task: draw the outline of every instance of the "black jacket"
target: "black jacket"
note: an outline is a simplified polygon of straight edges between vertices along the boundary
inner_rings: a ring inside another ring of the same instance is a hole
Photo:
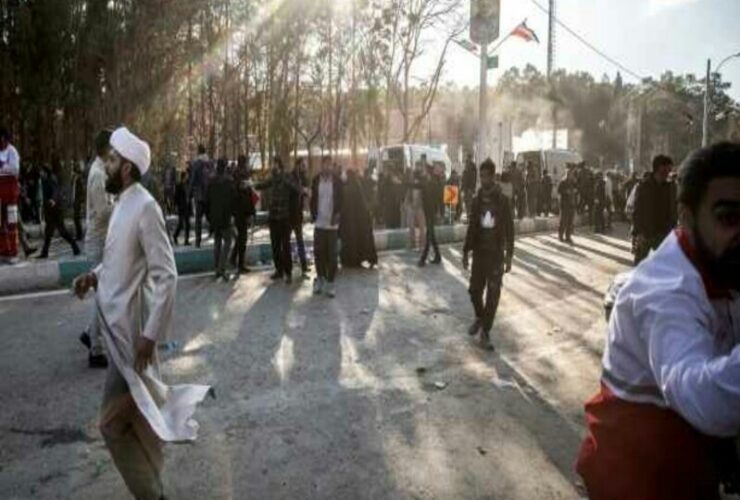
[[[183,182],[177,182],[175,189],[175,203],[178,213],[179,214],[189,216],[191,211],[191,206],[189,198],[187,195],[187,185]]]
[[[303,221],[304,194],[303,190],[308,187],[308,178],[303,170],[294,169],[289,175],[293,184],[299,187],[299,190],[291,191],[289,203],[290,221],[292,225],[300,225]]]
[[[463,171],[462,178],[461,182],[463,191],[473,191],[476,189],[477,181],[477,170],[475,166],[472,162],[468,162]]]
[[[231,225],[231,219],[235,213],[236,190],[233,179],[228,175],[224,174],[216,177],[209,183],[208,192],[210,223],[211,227],[215,230],[219,230],[227,228]]]
[[[333,182],[333,216],[337,221],[341,213],[343,197],[342,195],[343,189],[343,184],[339,176],[335,174],[332,174]],[[311,190],[310,209],[312,219],[315,223],[318,213],[319,187],[321,176],[320,174],[313,178]]]
[[[675,186],[672,182],[658,182],[652,175],[640,182],[637,188],[633,218],[633,234],[652,239],[661,239],[668,235],[677,224],[677,212]]]
[[[513,215],[507,197],[502,193],[498,185],[489,193],[485,193],[481,187],[472,202],[470,219],[463,250],[466,255],[471,251],[475,252],[480,249],[482,228],[481,221],[485,208],[489,207],[496,221],[493,231],[495,243],[494,258],[503,263],[512,259],[514,250],[514,224]]]
[[[435,218],[438,213],[443,201],[443,194],[444,186],[440,178],[435,175],[427,175],[427,177],[422,180],[421,184],[423,201],[423,205],[425,216]]]
[[[245,168],[244,169],[238,168],[234,174],[234,182],[236,191],[235,196],[235,218],[238,223],[244,223],[250,217],[254,216],[256,212],[254,204],[254,193],[252,188],[247,184],[250,177],[249,171]]]

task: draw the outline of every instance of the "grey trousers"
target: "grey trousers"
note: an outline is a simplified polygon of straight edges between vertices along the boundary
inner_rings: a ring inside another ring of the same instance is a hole
[[[114,462],[129,490],[137,500],[158,500],[163,497],[163,488],[161,477],[163,462],[162,443],[151,428],[145,418],[139,411],[129,391],[128,384],[112,362],[108,371],[101,411],[100,430]]]
[[[98,313],[97,307],[94,299],[91,308],[91,312],[90,321],[88,327],[88,333],[91,343],[90,354],[95,355],[104,354],[104,350]],[[105,242],[96,240],[88,239],[85,244],[85,248],[87,259],[90,262],[92,269],[102,262],[103,250]]]
[[[335,229],[322,229],[316,228],[314,231],[314,253],[317,275],[321,279],[333,284],[337,268],[337,249],[338,231]]]
[[[232,241],[232,230],[231,225],[227,227],[214,229],[214,261],[216,273],[221,274],[225,273]]]

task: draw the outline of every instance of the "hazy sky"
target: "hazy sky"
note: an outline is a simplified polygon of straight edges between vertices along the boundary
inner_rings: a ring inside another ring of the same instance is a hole
[[[559,19],[608,55],[639,75],[657,77],[666,70],[703,75],[706,70],[706,59],[711,57],[714,68],[725,56],[740,52],[740,0],[557,0],[556,12]],[[506,34],[525,18],[529,27],[536,32],[541,41],[540,45],[515,38],[510,39],[499,48],[500,68],[489,72],[489,82],[493,81],[510,66],[524,67],[528,62],[536,65],[544,72],[546,68],[547,34],[547,16],[530,0],[501,0],[501,35]],[[586,70],[599,79],[605,72],[613,78],[618,69],[594,53],[559,26],[556,35],[556,67],[570,70]],[[475,57],[455,45],[450,51],[445,79],[462,85],[477,86],[479,79],[478,62]],[[724,80],[733,83],[729,93],[740,102],[740,57],[725,64],[721,71]],[[622,72],[626,82],[636,82],[635,78]],[[547,8],[548,0],[536,0]]]

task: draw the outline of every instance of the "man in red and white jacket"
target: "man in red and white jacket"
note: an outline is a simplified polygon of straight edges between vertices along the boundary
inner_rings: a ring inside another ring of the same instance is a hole
[[[697,151],[686,160],[680,169],[678,195],[680,226],[665,239],[657,251],[639,265],[619,293],[609,323],[600,392],[586,404],[587,435],[581,447],[576,466],[592,500],[619,499],[641,500],[718,499],[720,482],[727,481],[727,471],[737,473],[733,442],[724,438],[734,438],[740,432],[740,236],[740,144],[724,143]]]

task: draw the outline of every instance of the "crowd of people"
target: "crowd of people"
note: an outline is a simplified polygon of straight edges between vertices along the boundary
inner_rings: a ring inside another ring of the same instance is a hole
[[[740,428],[740,401],[737,380],[739,326],[737,293],[740,284],[740,145],[725,142],[693,153],[676,172],[672,158],[658,154],[642,179],[595,171],[583,165],[570,165],[558,186],[561,240],[571,242],[575,215],[580,215],[598,231],[607,231],[614,216],[631,220],[636,267],[617,297],[608,329],[600,392],[586,405],[587,431],[576,466],[592,499],[629,498],[718,498],[720,483],[729,491],[740,491],[740,464],[733,440]],[[377,264],[373,235],[373,202],[367,202],[368,184],[354,171],[340,168],[327,155],[312,178],[303,158],[287,169],[277,157],[266,178],[254,179],[243,156],[234,163],[222,158],[212,163],[203,149],[182,173],[166,174],[165,197],[181,219],[173,236],[168,233],[163,211],[146,180],[152,159],[148,144],[125,128],[101,131],[95,139],[96,156],[84,183],[75,177],[73,191],[85,190],[85,249],[93,269],[74,280],[75,293],[82,298],[95,288],[89,325],[81,339],[89,348],[90,367],[109,366],[99,429],[128,488],[138,498],[161,498],[162,444],[194,440],[198,429],[189,418],[212,388],[204,385],[167,386],[160,378],[154,349],[172,327],[177,274],[172,243],[184,231],[188,243],[190,215],[195,213],[195,245],[201,245],[204,218],[213,236],[216,278],[227,278],[227,262],[234,260],[237,273],[246,272],[244,250],[258,199],[267,209],[276,280],[292,281],[291,239],[295,236],[302,277],[308,277],[309,266],[303,238],[303,212],[306,205],[314,226],[315,293],[334,297],[338,261],[345,267]],[[553,182],[512,164],[497,176],[495,164],[488,158],[477,168],[470,160],[462,176],[450,178],[459,184],[468,221],[461,266],[470,270],[468,291],[475,316],[468,333],[479,337],[482,347],[493,351],[491,335],[505,274],[513,267],[515,218],[549,213]],[[422,157],[411,172],[384,172],[379,197],[385,188],[398,189],[392,213],[383,205],[383,215],[408,226],[411,244],[421,249],[420,267],[433,249],[433,264],[442,260],[433,228],[443,212],[440,193],[446,179]],[[58,168],[52,166],[41,177],[47,238],[56,230],[74,246],[76,240],[63,226]],[[20,158],[5,131],[0,131],[0,198],[18,202]],[[11,204],[4,202],[0,251],[9,253],[11,236],[19,240],[19,220]]]

